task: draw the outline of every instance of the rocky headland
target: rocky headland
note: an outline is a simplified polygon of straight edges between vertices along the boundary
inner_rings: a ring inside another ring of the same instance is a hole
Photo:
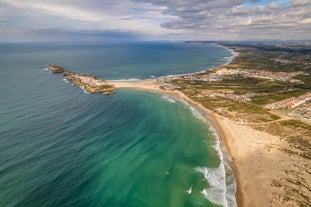
[[[96,76],[92,76],[87,74],[79,74],[72,72],[66,71],[64,67],[60,66],[50,65],[48,65],[48,69],[54,73],[63,73],[66,77],[67,80],[72,81],[73,85],[80,86],[84,88],[86,92],[91,93],[101,93],[107,95],[109,95],[115,93],[115,87],[104,80],[102,79],[97,78]]]
[[[48,68],[51,72],[56,73],[61,73],[65,72],[65,71],[64,67],[60,66],[52,65],[48,65]]]
[[[91,93],[101,93],[107,95],[109,95],[115,93],[115,88],[113,85],[109,84],[104,80],[100,79],[95,76],[91,76],[87,74],[79,74],[72,72],[65,71],[64,74],[65,75],[67,80],[72,81],[74,85],[81,86],[88,92]]]

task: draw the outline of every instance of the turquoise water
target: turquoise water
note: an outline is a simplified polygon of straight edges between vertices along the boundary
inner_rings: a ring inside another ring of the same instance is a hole
[[[52,74],[43,69],[49,64],[60,64],[75,72],[83,72],[109,79],[129,79],[134,78],[145,79],[151,76],[159,76],[200,71],[208,67],[224,63],[231,53],[226,50],[213,46],[178,43],[142,43],[127,45],[83,45],[61,44],[57,45],[9,44],[0,44],[0,159],[0,206],[19,206],[23,207],[50,206],[89,206],[134,207],[221,206],[235,206],[234,191],[234,184],[231,172],[223,161],[218,148],[218,142],[211,128],[193,108],[181,102],[160,94],[129,90],[118,90],[117,94],[109,96],[85,94],[81,89],[63,81],[63,76]]]

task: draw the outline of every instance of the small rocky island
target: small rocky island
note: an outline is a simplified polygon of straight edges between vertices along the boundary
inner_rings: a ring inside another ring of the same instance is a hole
[[[115,88],[113,85],[109,84],[104,80],[100,79],[95,76],[93,76],[86,74],[78,74],[73,72],[65,71],[64,67],[52,65],[48,65],[48,69],[54,73],[63,73],[66,77],[67,80],[72,81],[73,84],[77,86],[81,86],[89,93],[101,93],[107,95],[109,95],[115,93]]]
[[[61,73],[65,72],[65,71],[64,67],[60,66],[52,65],[48,65],[48,68],[51,72],[56,73]]]

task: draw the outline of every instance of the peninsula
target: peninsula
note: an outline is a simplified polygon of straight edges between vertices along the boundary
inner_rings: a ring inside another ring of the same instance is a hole
[[[60,66],[48,65],[48,69],[54,73],[63,73],[66,77],[67,80],[72,81],[73,84],[77,86],[83,87],[88,93],[101,93],[107,95],[109,95],[115,93],[115,87],[107,82],[107,81],[100,79],[95,76],[93,76],[86,74],[79,74],[72,72],[66,71],[64,67]]]

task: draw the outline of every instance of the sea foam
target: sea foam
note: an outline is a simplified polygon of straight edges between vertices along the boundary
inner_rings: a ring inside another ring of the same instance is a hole
[[[69,81],[65,78],[62,80],[66,83],[69,83]]]
[[[186,109],[188,108],[194,116],[204,122],[206,122],[206,119],[202,116],[200,112],[198,111],[193,107],[188,104],[189,103],[184,102],[186,105],[187,106]]]
[[[47,71],[51,73],[54,73],[47,68],[45,68],[42,70]]]
[[[85,90],[85,87],[81,86],[79,86],[82,90],[83,88],[83,92],[86,94],[91,94]]]
[[[225,169],[223,163],[222,163],[216,168],[212,168],[200,167],[196,169],[199,172],[203,173],[204,177],[207,181],[209,185],[209,187],[202,190],[201,193],[210,201],[215,204],[227,207],[228,205],[226,197],[226,190],[225,173]]]
[[[220,205],[224,207],[237,207],[235,195],[236,191],[236,183],[233,172],[229,164],[232,160],[225,148],[220,144],[219,137],[216,130],[211,123],[208,122],[209,127],[209,131],[212,133],[215,138],[215,143],[213,147],[217,152],[218,156],[220,159],[220,163],[218,167],[214,168],[198,167],[194,170],[203,174],[205,178],[209,185],[209,187],[202,190],[201,193],[210,201],[215,204]],[[207,121],[196,109],[188,104],[186,104],[194,116],[203,121]]]
[[[217,168],[213,168],[199,167],[195,169],[199,172],[202,172],[209,185],[209,188],[203,189],[201,193],[210,201],[218,205],[226,207],[236,207],[237,205],[235,196],[236,190],[236,183],[233,172],[228,162],[230,162],[231,158],[224,147],[221,147],[218,135],[215,128],[211,124],[209,129],[213,134],[216,139],[216,144],[212,147],[216,150],[221,161]]]
[[[175,103],[177,102],[172,98],[168,96],[164,95],[163,94],[161,98],[166,101],[168,102]]]
[[[192,193],[192,186],[185,192],[189,195]]]

